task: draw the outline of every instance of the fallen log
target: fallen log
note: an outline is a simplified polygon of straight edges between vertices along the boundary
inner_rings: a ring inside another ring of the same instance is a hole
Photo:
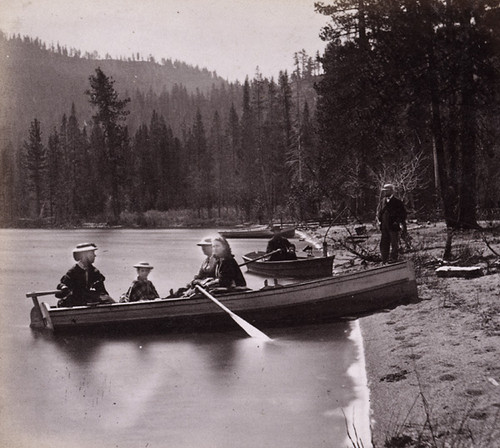
[[[438,277],[451,277],[470,278],[474,278],[482,276],[483,274],[482,268],[478,266],[465,267],[451,266],[443,266],[438,268],[437,268],[435,272]]]

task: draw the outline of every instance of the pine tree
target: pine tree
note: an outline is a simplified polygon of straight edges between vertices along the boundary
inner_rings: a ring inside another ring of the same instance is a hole
[[[253,187],[257,196],[256,201],[256,209],[260,221],[264,219],[264,216],[268,217],[272,215],[272,204],[271,193],[269,185],[270,181],[270,177],[266,171],[266,167],[269,168],[269,163],[267,163],[264,145],[264,123],[266,112],[265,81],[258,69],[251,85],[252,99],[252,110],[255,118],[254,127],[255,140],[256,170],[256,174],[258,182],[255,182]]]
[[[275,183],[277,192],[278,202],[283,203],[289,191],[286,187],[291,182],[283,182],[283,179],[288,179],[288,173],[286,169],[286,154],[292,148],[294,144],[292,105],[292,92],[287,71],[283,71],[279,73],[278,82],[278,92],[277,96],[278,102],[278,110],[279,124],[278,122],[279,135],[274,152],[274,163]]]
[[[273,78],[267,85],[267,112],[264,124],[263,135],[264,133],[263,144],[264,153],[266,157],[265,163],[266,167],[266,173],[269,183],[269,203],[270,215],[274,214],[278,205],[284,203],[284,193],[289,190],[289,185],[287,181],[287,170],[284,157],[286,150],[281,117],[281,111],[279,94],[277,86]]]
[[[66,187],[66,179],[64,165],[64,161],[59,134],[55,128],[50,136],[49,134],[47,155],[48,167],[48,199],[51,216],[54,224],[61,224],[64,220],[64,216],[63,191]]]
[[[14,152],[14,147],[10,142],[3,148],[1,148],[0,155],[0,223],[5,224],[12,224],[15,214],[14,206],[15,200],[14,191],[15,183],[15,179],[14,175],[15,171]]]
[[[29,181],[28,185],[30,193],[34,195],[34,210],[36,218],[40,218],[44,199],[47,163],[46,156],[46,149],[42,142],[40,126],[40,122],[35,118],[31,123],[28,140],[24,142],[25,158],[25,164],[27,175]]]
[[[70,195],[71,208],[73,211],[76,219],[80,218],[87,212],[83,197],[85,193],[85,181],[86,177],[83,171],[84,163],[84,147],[76,113],[75,103],[72,103],[71,110],[67,123],[66,130],[66,150],[69,167],[68,175],[65,181],[66,187],[69,191]]]
[[[94,123],[91,129],[89,143],[89,163],[92,168],[89,177],[89,193],[90,199],[87,204],[87,211],[90,216],[102,215],[105,211],[106,204],[108,197],[108,192],[104,185],[103,179],[106,179],[107,174],[105,171],[108,165],[106,153],[106,145],[105,138],[103,134],[103,129],[99,125]]]
[[[197,108],[196,117],[191,132],[191,153],[190,175],[189,175],[194,203],[198,211],[200,217],[202,208],[210,210],[212,205],[211,186],[212,161],[208,152],[206,135],[201,112]]]
[[[243,88],[243,109],[241,119],[241,157],[242,163],[239,172],[240,180],[244,194],[239,197],[239,205],[245,212],[247,220],[251,218],[252,209],[256,206],[257,198],[257,179],[259,178],[258,171],[256,148],[255,129],[255,115],[251,103],[250,81],[246,78]]]
[[[89,97],[89,102],[97,108],[96,114],[93,117],[94,123],[102,126],[105,146],[105,153],[103,171],[107,181],[105,185],[109,190],[111,198],[111,208],[114,220],[117,221],[121,211],[120,193],[123,186],[124,174],[124,159],[123,155],[124,149],[128,142],[125,136],[125,129],[123,124],[128,114],[126,107],[130,100],[129,98],[121,100],[117,92],[114,87],[114,80],[106,76],[99,67],[95,71],[95,75],[89,77],[90,84],[91,88],[85,92]]]
[[[134,187],[132,193],[132,203],[137,211],[142,212],[153,209],[156,195],[155,189],[149,188],[155,183],[150,181],[154,174],[153,172],[155,165],[152,156],[149,133],[149,129],[147,125],[143,124],[139,128],[135,134],[133,141],[132,148],[134,172],[135,176]]]
[[[241,135],[240,127],[239,118],[237,113],[233,102],[231,105],[227,122],[227,133],[226,131],[231,157],[231,167],[232,171],[235,175],[238,174],[241,162],[241,148],[240,133]]]
[[[208,147],[209,147],[209,152],[213,165],[213,177],[211,183],[213,190],[213,195],[218,213],[218,217],[221,217],[221,210],[225,202],[227,185],[228,174],[231,163],[226,151],[227,145],[225,145],[219,113],[215,111],[213,116]]]
[[[227,147],[226,151],[227,153],[228,163],[226,180],[227,188],[227,201],[232,207],[239,208],[239,201],[243,194],[242,192],[243,188],[242,187],[241,174],[243,170],[243,166],[241,140],[241,131],[239,118],[235,108],[234,103],[231,103],[227,119],[225,131],[225,140]]]
[[[156,208],[160,210],[166,210],[170,207],[171,201],[171,185],[172,165],[173,161],[171,151],[171,144],[167,127],[163,116],[158,116],[156,113],[151,120],[151,144],[157,169],[155,173],[158,193],[157,196]]]

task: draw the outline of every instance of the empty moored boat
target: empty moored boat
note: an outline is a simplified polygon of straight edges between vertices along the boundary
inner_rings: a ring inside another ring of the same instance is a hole
[[[225,238],[272,238],[275,234],[271,227],[265,226],[254,226],[256,227],[238,228],[218,231],[219,234]],[[295,235],[295,226],[283,226],[277,233],[285,238],[293,238]]]

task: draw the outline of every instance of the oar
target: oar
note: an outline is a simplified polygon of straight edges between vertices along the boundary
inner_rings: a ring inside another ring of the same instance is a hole
[[[60,292],[60,290],[52,290],[50,291],[43,291],[26,293],[26,297],[28,298],[32,297],[31,298],[40,296],[51,295],[55,294],[58,292]]]
[[[230,310],[218,300],[214,297],[207,291],[199,285],[196,285],[196,289],[197,289],[221,308],[228,313],[237,324],[244,329],[247,334],[252,337],[268,341],[272,340],[268,336]]]
[[[26,297],[28,298],[32,298],[32,300],[36,309],[41,313],[40,305],[38,301],[38,297],[40,296],[51,295],[55,294],[60,291],[58,290],[53,290],[49,291],[43,291],[26,293]]]
[[[281,252],[281,249],[277,249],[273,251],[252,259],[239,265],[241,267],[251,263],[270,256],[276,253]]]

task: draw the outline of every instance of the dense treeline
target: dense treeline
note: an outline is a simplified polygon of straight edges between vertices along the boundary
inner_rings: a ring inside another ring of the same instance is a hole
[[[140,95],[140,107],[151,112],[149,121],[139,124],[132,135],[127,125],[129,110],[134,101],[121,96],[114,86],[114,81],[99,68],[89,77],[90,87],[86,93],[94,111],[90,125],[81,124],[74,103],[68,116],[63,114],[60,125],[52,129],[45,140],[42,135],[41,121],[36,118],[32,121],[16,167],[13,159],[7,160],[10,150],[3,151],[7,163],[11,163],[11,172],[19,174],[9,195],[4,196],[5,209],[10,211],[9,220],[18,217],[44,220],[53,225],[62,225],[95,220],[115,223],[127,221],[135,214],[135,223],[143,225],[142,214],[152,210],[193,209],[200,217],[219,218],[228,211],[244,219],[266,220],[281,213],[291,196],[288,187],[294,168],[286,164],[294,140],[300,139],[295,107],[304,107],[304,116],[309,117],[307,97],[314,97],[311,67],[302,73],[303,61],[310,58],[303,53],[293,77],[282,71],[277,82],[264,78],[258,73],[252,81],[248,80],[238,89],[212,89],[208,98],[199,92],[190,95],[176,86],[170,93]],[[183,110],[185,119],[180,130],[174,132],[167,117]],[[305,84],[299,98],[294,98],[290,82]],[[239,106],[232,102],[226,109],[225,105],[236,93],[240,93]],[[171,101],[182,96],[185,101]]]
[[[81,112],[74,101],[68,114],[62,114],[55,125],[43,114],[33,117],[24,132],[20,151],[14,151],[15,144],[5,142],[1,155],[11,176],[8,189],[3,190],[3,221],[10,224],[19,222],[19,218],[62,225],[94,220],[98,221],[117,222],[136,214],[135,221],[141,223],[141,214],[151,210],[163,211],[181,208],[194,209],[200,217],[208,215],[220,216],[229,210],[243,219],[266,219],[287,203],[288,192],[284,187],[287,183],[289,169],[284,162],[295,123],[295,104],[315,103],[313,84],[320,65],[302,51],[296,54],[296,68],[293,74],[281,73],[278,81],[265,79],[258,73],[244,84],[223,82],[203,91],[175,83],[171,89],[134,90],[126,103],[126,119],[123,123],[122,137],[118,150],[106,145],[105,125],[90,113],[89,94]],[[37,40],[15,38],[17,46],[25,45],[31,53],[47,52]],[[128,91],[119,89],[119,82],[111,88],[124,99],[129,98]],[[99,68],[95,75],[104,77],[111,86],[115,80]],[[291,83],[301,86],[300,98],[294,98]],[[58,49],[56,57],[69,58],[63,54]]]
[[[318,62],[303,52],[296,54],[294,73],[281,72],[276,80],[264,78],[259,72],[242,84],[214,83],[208,90],[189,90],[180,84],[159,90],[115,89],[113,78],[101,67],[91,75],[86,101],[94,106],[92,118],[79,119],[76,106],[54,127],[44,128],[45,116],[32,116],[20,153],[15,151],[15,142],[4,142],[2,153],[2,199],[5,221],[12,223],[19,217],[45,218],[56,225],[88,220],[129,222],[131,215],[138,223],[153,211],[191,210],[203,219],[232,215],[240,219],[264,221],[284,217],[300,220],[326,213],[334,215],[346,209],[359,220],[373,220],[382,182],[394,182],[412,214],[418,217],[444,217],[450,227],[468,228],[477,226],[477,209],[500,207],[499,150],[500,9],[498,0],[337,0],[330,5],[316,4],[317,11],[331,17],[331,23],[321,31],[321,37],[329,43],[320,60],[323,72],[320,76]],[[97,91],[108,91],[107,101],[97,101]],[[108,106],[117,107],[114,119],[104,112]]]
[[[477,223],[476,208],[500,207],[499,158],[499,142],[500,8],[497,0],[337,0],[332,5],[316,4],[318,11],[331,17],[332,21],[321,34],[329,43],[322,59],[325,75],[319,85],[318,125],[323,144],[321,184],[326,190],[350,196],[360,210],[366,210],[373,200],[381,181],[392,179],[415,209],[430,211],[440,207],[449,227],[475,227]],[[432,201],[433,194],[441,200]]]

